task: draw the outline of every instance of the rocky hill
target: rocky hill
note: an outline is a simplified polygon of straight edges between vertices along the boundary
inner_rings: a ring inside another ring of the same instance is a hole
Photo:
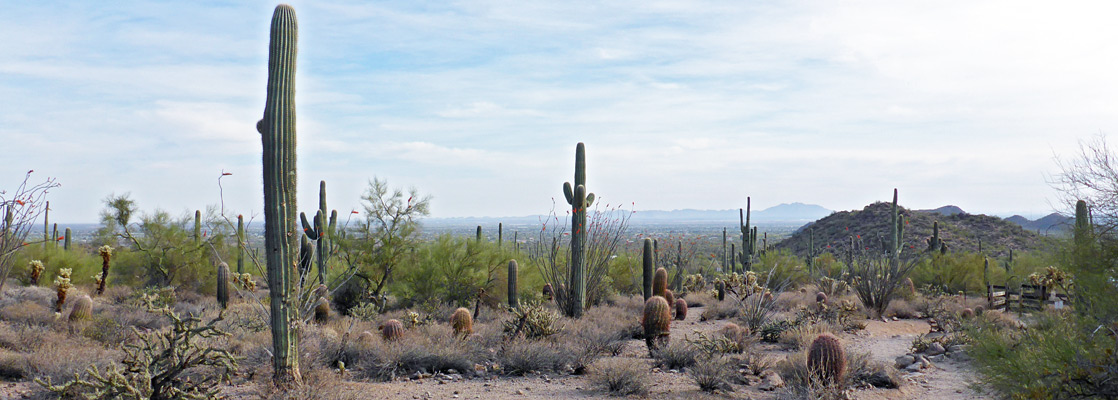
[[[1053,213],[1036,220],[1031,220],[1018,214],[1005,219],[1007,221],[1012,222],[1021,226],[1027,230],[1035,231],[1039,230],[1043,234],[1069,234],[1074,220],[1072,217],[1065,216],[1058,213]]]
[[[993,257],[1004,257],[1011,248],[1015,251],[1028,251],[1050,247],[1054,242],[1053,238],[1040,236],[1034,231],[1024,229],[1019,225],[995,216],[977,215],[959,212],[948,215],[939,213],[944,210],[911,210],[900,207],[900,212],[907,220],[903,237],[906,252],[919,252],[927,249],[926,238],[931,236],[934,222],[939,221],[940,237],[948,246],[949,251],[978,251],[981,241],[982,252]],[[844,256],[850,237],[860,235],[865,246],[880,248],[880,238],[888,238],[890,221],[891,203],[879,202],[867,206],[861,210],[836,212],[805,226],[786,239],[776,244],[776,248],[790,249],[797,255],[805,256],[808,252],[809,230],[814,230],[814,238],[817,249],[816,253],[829,252]]]

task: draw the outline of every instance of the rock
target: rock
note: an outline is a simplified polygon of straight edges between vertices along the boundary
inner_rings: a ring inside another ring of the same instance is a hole
[[[921,366],[922,368],[926,368],[934,366],[934,365],[930,360],[923,356],[919,356],[918,362]]]
[[[946,353],[946,351],[941,344],[937,342],[933,342],[925,351],[925,355],[934,356]]]
[[[952,345],[947,348],[947,352],[952,353],[958,353],[965,352],[966,350],[966,346],[964,345]]]
[[[904,369],[915,362],[916,362],[916,358],[911,355],[903,355],[895,359],[896,364],[895,365],[897,369]]]
[[[866,377],[866,382],[875,387],[882,388],[893,389],[899,387],[900,382],[896,381],[893,376],[882,370],[878,370]]]
[[[936,355],[927,357],[928,360],[934,362],[942,362],[946,356],[947,355],[941,354],[940,355]]]
[[[522,390],[517,390],[515,393],[518,395],[523,395],[526,393]]]
[[[758,385],[758,389],[765,391],[772,391],[776,389],[784,386],[783,379],[779,375],[772,371],[765,372],[765,374],[760,384]]]
[[[457,374],[460,372],[455,369],[451,368],[446,371],[447,374]]]
[[[904,368],[904,370],[911,372],[915,372],[919,371],[922,367],[922,363],[915,362],[911,364]]]
[[[930,333],[926,334],[925,333],[924,338],[928,340],[933,340],[941,338],[947,335],[943,332],[932,332]]]

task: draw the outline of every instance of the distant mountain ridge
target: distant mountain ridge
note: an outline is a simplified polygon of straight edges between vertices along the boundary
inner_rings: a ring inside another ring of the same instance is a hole
[[[1070,232],[1070,228],[1074,222],[1074,218],[1062,215],[1058,213],[1053,213],[1035,220],[1031,220],[1020,215],[1013,215],[1005,220],[1016,224],[1027,230],[1035,231],[1039,230],[1043,233],[1065,233]]]
[[[630,224],[708,223],[730,224],[737,225],[739,218],[739,209],[714,210],[678,209],[676,210],[637,210],[630,219]],[[751,210],[751,223],[805,223],[830,215],[833,211],[818,205],[795,202],[782,204],[761,210]],[[506,224],[537,224],[546,216],[538,215],[513,217],[466,217],[444,218],[424,218],[423,222],[435,225],[450,225],[483,224],[501,222]]]
[[[1005,219],[994,216],[969,214],[954,205],[930,210],[910,210],[900,206],[899,210],[906,220],[903,239],[905,247],[904,252],[920,252],[927,248],[926,239],[931,235],[933,224],[938,221],[941,240],[945,241],[950,251],[978,251],[981,242],[982,253],[996,257],[1006,255],[1010,249],[1018,251],[1041,249],[1051,244],[1052,239],[1037,234],[1035,229],[1027,229],[1013,222],[1024,217]],[[865,246],[880,248],[879,242],[890,234],[891,203],[877,202],[866,206],[863,210],[840,211],[800,228],[791,236],[776,244],[776,248],[786,248],[801,256],[808,254],[809,231],[814,231],[814,241],[817,254],[828,252],[844,254],[852,236],[861,238]]]

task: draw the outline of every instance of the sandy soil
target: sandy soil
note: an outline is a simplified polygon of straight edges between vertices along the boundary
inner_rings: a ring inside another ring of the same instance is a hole
[[[359,398],[378,399],[536,399],[542,400],[596,398],[607,397],[605,393],[593,387],[585,376],[538,374],[520,377],[494,377],[452,380],[435,378],[378,383],[346,382],[344,391],[356,394]],[[945,360],[919,373],[903,373],[906,383],[901,389],[860,389],[850,393],[853,399],[889,399],[954,400],[986,398],[969,389],[975,373],[965,362]],[[906,354],[914,338],[929,331],[929,325],[923,320],[904,320],[894,321],[868,320],[865,330],[856,333],[840,335],[850,351],[868,351],[874,359],[890,363],[897,357]],[[654,386],[646,399],[777,399],[777,393],[761,391],[755,383],[749,386],[735,386],[734,392],[713,394],[703,393],[685,373],[655,370],[653,374]],[[672,340],[679,340],[696,332],[711,333],[727,323],[726,321],[699,321],[703,308],[692,308],[685,321],[673,323]],[[30,382],[0,383],[0,398],[27,398],[35,384]],[[631,340],[620,357],[639,359],[652,364],[642,340]],[[247,387],[230,388],[225,394],[234,398],[257,397],[252,395],[255,391]],[[774,360],[782,359],[790,353],[775,346],[765,346],[767,355]]]

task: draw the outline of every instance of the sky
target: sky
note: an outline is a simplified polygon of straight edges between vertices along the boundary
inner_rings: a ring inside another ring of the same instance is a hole
[[[575,144],[587,143],[587,187],[604,203],[643,209],[737,209],[751,196],[755,208],[800,201],[836,210],[858,209],[874,201],[887,201],[898,187],[902,206],[927,209],[953,203],[972,213],[1003,214],[1064,211],[1049,180],[1060,172],[1055,157],[1073,157],[1080,141],[1118,129],[1117,2],[965,1],[620,1],[393,1],[294,1],[299,27],[297,90],[299,209],[316,210],[318,181],[327,180],[329,206],[342,212],[357,209],[372,177],[431,196],[433,217],[532,215],[563,207],[562,182],[572,180]],[[53,177],[62,185],[50,194],[53,221],[94,223],[107,195],[129,193],[145,213],[159,208],[178,214],[222,202],[231,214],[260,215],[262,207],[261,141],[254,127],[264,108],[269,23],[275,2],[73,2],[0,0],[0,98],[1,188],[11,189],[33,168],[33,181]]]

